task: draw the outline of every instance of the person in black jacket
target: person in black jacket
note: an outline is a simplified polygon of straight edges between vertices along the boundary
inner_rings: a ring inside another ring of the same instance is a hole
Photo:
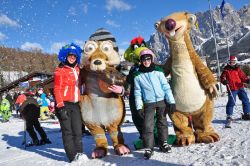
[[[37,145],[35,146],[46,144],[51,144],[51,142],[48,138],[45,132],[41,126],[39,121],[38,120],[39,116],[40,118],[40,107],[37,102],[37,100],[31,95],[27,96],[27,98],[26,99],[19,109],[21,114],[25,121],[26,125],[26,130],[29,134],[32,139],[32,145]],[[39,140],[35,131],[34,132],[34,127],[39,134],[41,138],[40,142]]]

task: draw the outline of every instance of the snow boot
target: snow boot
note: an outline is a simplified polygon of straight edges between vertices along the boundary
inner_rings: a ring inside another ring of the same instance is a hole
[[[245,120],[250,120],[250,113],[246,113],[242,114],[242,119]]]
[[[147,148],[146,150],[145,148],[144,159],[146,159],[147,160],[151,158],[154,153],[155,152],[151,149]]]
[[[168,141],[164,141],[164,143],[159,147],[161,151],[167,153],[171,153],[172,152],[171,147],[167,142]]]

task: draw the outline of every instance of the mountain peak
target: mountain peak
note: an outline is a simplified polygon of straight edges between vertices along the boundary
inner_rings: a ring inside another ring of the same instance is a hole
[[[224,9],[225,15],[224,19],[222,19],[220,10],[219,6],[212,10],[213,22],[217,44],[217,48],[219,57],[223,63],[228,56],[228,45],[231,54],[239,55],[238,59],[245,58],[250,58],[250,51],[249,46],[250,40],[249,36],[250,30],[250,4],[246,5],[237,11],[230,3],[225,3]],[[210,14],[209,10],[202,12],[196,12],[197,21],[199,25],[199,29],[193,28],[190,35],[195,49],[196,49],[199,55],[204,56],[209,56],[211,61],[216,59],[215,52],[214,39],[212,33],[212,27]],[[154,33],[148,42],[151,47],[155,50],[162,62],[167,58],[169,53],[169,49],[168,42],[163,35],[159,33]],[[240,55],[244,54],[244,57]]]

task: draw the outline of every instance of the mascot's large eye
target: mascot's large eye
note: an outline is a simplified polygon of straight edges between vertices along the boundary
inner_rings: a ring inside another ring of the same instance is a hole
[[[89,41],[85,44],[84,48],[84,52],[88,54],[94,52],[95,51],[97,47],[97,43],[93,41]]]
[[[136,44],[131,48],[134,50],[136,50],[139,46]]]
[[[113,46],[112,43],[111,43],[108,41],[104,41],[101,45],[101,50],[104,52],[111,52],[109,51],[113,50]]]
[[[190,13],[188,20],[191,24],[194,24],[196,20],[196,16],[191,14]]]

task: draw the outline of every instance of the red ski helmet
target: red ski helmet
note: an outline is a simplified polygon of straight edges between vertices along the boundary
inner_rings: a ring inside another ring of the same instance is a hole
[[[230,56],[228,60],[227,61],[228,66],[229,65],[233,65],[233,66],[237,64],[238,63],[237,58],[236,56]],[[236,62],[232,64],[232,61]]]
[[[232,61],[237,61],[237,57],[235,56],[230,56],[229,60]]]

